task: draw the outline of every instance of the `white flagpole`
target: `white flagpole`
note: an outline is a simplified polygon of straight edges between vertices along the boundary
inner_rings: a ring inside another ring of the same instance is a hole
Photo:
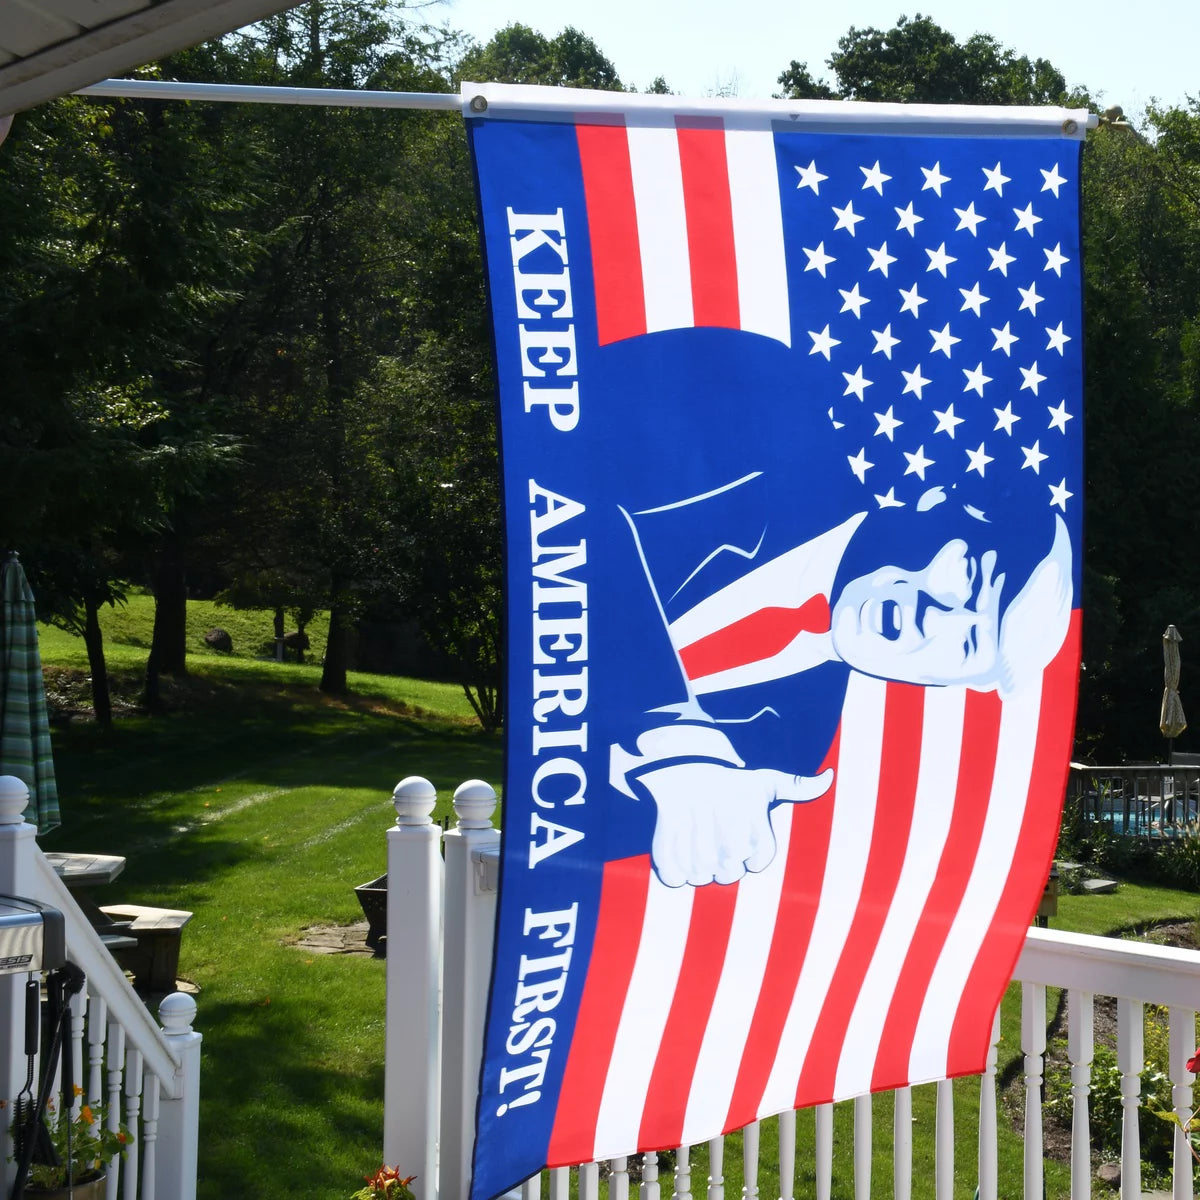
[[[160,100],[199,100],[216,102],[309,105],[366,108],[438,110],[461,112],[462,98],[459,93],[417,93],[344,89],[302,88],[145,80],[108,79],[79,90],[73,94],[94,97],[117,97]]]

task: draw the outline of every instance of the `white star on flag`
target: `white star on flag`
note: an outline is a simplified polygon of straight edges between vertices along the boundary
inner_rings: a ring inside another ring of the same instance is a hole
[[[935,464],[935,460],[925,457],[924,446],[920,445],[914,453],[903,452],[905,459],[909,462],[904,475],[916,474],[920,480],[924,482],[926,469]]]
[[[953,440],[956,427],[964,422],[964,418],[955,417],[953,404],[949,404],[945,411],[934,410],[934,414],[937,419],[937,424],[934,433],[946,432]]]
[[[958,288],[964,300],[959,311],[965,311],[969,309],[974,312],[976,316],[981,316],[981,306],[989,301],[989,297],[982,295],[980,291],[980,286],[977,281],[971,289]]]
[[[825,357],[826,361],[830,361],[830,352],[833,347],[841,344],[840,340],[832,337],[830,333],[830,327],[828,323],[821,332],[808,331],[808,335],[813,339],[813,345],[809,355],[820,353]]]
[[[1030,389],[1037,396],[1039,384],[1048,377],[1039,373],[1036,359],[1029,368],[1019,367],[1023,380],[1020,390]]]
[[[1017,224],[1014,231],[1019,231],[1023,229],[1032,237],[1034,236],[1034,226],[1041,222],[1042,218],[1034,214],[1031,201],[1024,210],[1014,208],[1013,211],[1017,218]]]
[[[973,200],[966,209],[954,209],[955,213],[960,218],[956,231],[967,229],[973,237],[977,235],[977,226],[986,220],[984,216],[976,214]]]
[[[826,267],[837,260],[826,253],[822,241],[815,250],[803,249],[809,260],[805,270],[817,270],[823,278],[826,277]]]
[[[894,406],[889,406],[887,413],[874,413],[877,423],[876,435],[886,436],[889,441],[894,441],[894,430],[905,423],[894,416]]]
[[[1066,510],[1066,501],[1075,494],[1067,490],[1066,485],[1065,476],[1061,481],[1059,485],[1048,485],[1051,493],[1051,498],[1050,502],[1051,506],[1057,505],[1064,513]]]
[[[951,357],[951,350],[952,346],[959,343],[961,339],[953,335],[948,321],[941,331],[928,330],[934,340],[930,352],[940,351],[944,353],[947,358]]]
[[[945,279],[948,266],[957,261],[955,257],[949,255],[945,249],[944,241],[936,251],[926,249],[926,253],[929,257],[929,264],[926,272],[937,270]]]
[[[861,483],[865,483],[865,472],[875,465],[865,459],[865,446],[860,449],[857,455],[853,456],[847,456],[850,467]]]
[[[861,295],[858,284],[856,281],[853,288],[849,290],[838,289],[844,302],[840,312],[853,311],[855,318],[861,318],[861,309],[864,304],[869,303],[870,299]]]
[[[1048,428],[1058,428],[1065,436],[1066,430],[1066,422],[1072,419],[1074,415],[1067,413],[1065,399],[1056,407],[1048,407],[1048,411],[1050,415],[1050,422]]]
[[[852,237],[856,235],[856,225],[866,218],[854,213],[852,201],[848,201],[845,207],[840,209],[836,206],[832,206],[832,210],[839,217],[834,230],[846,229]]]
[[[1067,257],[1061,254],[1061,241],[1052,249],[1043,248],[1043,252],[1046,256],[1047,261],[1044,270],[1052,270],[1061,278],[1061,270],[1062,266],[1070,261]]]
[[[1018,291],[1022,298],[1022,302],[1019,307],[1019,311],[1023,311],[1027,309],[1036,316],[1037,306],[1045,298],[1038,294],[1035,283],[1031,283],[1027,289],[1018,286]]]
[[[883,353],[889,361],[892,356],[892,350],[901,340],[892,336],[890,322],[882,331],[872,331],[876,344],[872,353]]]
[[[1051,190],[1057,200],[1059,195],[1059,187],[1067,181],[1066,177],[1060,175],[1058,169],[1058,162],[1053,167],[1049,172],[1043,169],[1041,171],[1045,181],[1041,190],[1044,191]]]
[[[919,363],[912,372],[901,370],[901,374],[906,382],[902,394],[915,393],[918,399],[923,399],[922,390],[925,385],[929,384],[932,380],[922,377]]]
[[[1003,196],[1003,185],[1011,181],[1010,177],[1003,175],[999,160],[993,169],[981,168],[987,180],[983,191],[994,190],[999,196]]]
[[[1012,412],[1012,401],[1008,401],[1004,409],[993,408],[997,420],[993,431],[1003,430],[1007,435],[1011,437],[1013,425],[1022,418]]]
[[[963,373],[966,378],[966,383],[963,392],[974,390],[982,399],[985,384],[992,382],[992,378],[984,374],[981,361],[974,370],[963,369]]]
[[[1050,457],[1040,451],[1040,440],[1035,440],[1033,447],[1021,447],[1025,459],[1021,469],[1031,468],[1035,474],[1040,473],[1040,464]]]
[[[796,166],[795,170],[799,173],[800,178],[797,184],[797,188],[810,188],[815,194],[819,194],[819,183],[828,179],[827,175],[822,174],[818,171],[814,159],[807,167]]]
[[[865,388],[872,386],[873,381],[866,379],[863,375],[863,368],[861,364],[854,373],[841,372],[847,384],[842,396],[854,394],[861,402],[864,398]]]
[[[911,312],[915,317],[919,315],[919,307],[926,302],[926,298],[920,296],[918,290],[918,284],[914,283],[910,290],[899,289],[900,294],[904,299],[900,312]]]
[[[895,211],[899,219],[896,229],[908,231],[909,235],[915,237],[915,225],[925,219],[914,212],[912,201],[904,208],[895,207]]]
[[[941,188],[944,183],[950,182],[951,177],[942,174],[940,170],[940,160],[931,168],[920,168],[925,177],[925,181],[921,190],[934,190],[937,196],[941,197]]]
[[[872,259],[869,271],[879,270],[886,278],[888,274],[888,269],[891,264],[897,261],[896,257],[889,254],[886,241],[877,249],[868,248],[868,252]]]
[[[986,455],[985,445],[981,442],[977,450],[965,449],[969,462],[966,472],[976,471],[981,477],[985,477],[985,469],[988,464],[994,461],[993,457]]]
[[[1011,345],[1020,340],[1018,336],[1012,334],[1010,328],[1011,322],[1006,322],[1002,330],[994,327],[991,331],[995,338],[992,350],[1001,350],[1006,356],[1011,357]]]
[[[895,489],[892,485],[885,494],[875,494],[875,499],[880,509],[905,506],[905,502],[895,497]]]
[[[989,248],[988,251],[992,258],[989,270],[998,270],[1007,278],[1007,269],[1010,264],[1017,261],[1016,257],[1008,254],[1006,250],[1006,243],[1002,242],[1000,246],[995,249]]]
[[[1056,350],[1060,355],[1064,355],[1064,349],[1065,343],[1071,341],[1071,337],[1063,332],[1063,322],[1060,321],[1056,328],[1045,327],[1045,331],[1048,336],[1049,340],[1046,348]]]
[[[862,186],[862,191],[872,187],[878,194],[882,195],[884,182],[891,180],[892,176],[886,174],[881,171],[878,159],[872,168],[859,167],[865,177]]]

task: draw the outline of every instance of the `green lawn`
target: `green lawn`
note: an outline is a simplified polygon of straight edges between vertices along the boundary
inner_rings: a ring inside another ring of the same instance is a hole
[[[125,854],[128,868],[104,899],[191,909],[196,915],[184,932],[180,972],[200,986],[198,1026],[205,1036],[200,1200],[252,1194],[260,1200],[299,1200],[343,1196],[379,1161],[382,1111],[384,963],[365,958],[314,955],[291,944],[307,925],[347,923],[361,916],[351,888],[383,872],[391,787],[406,774],[424,774],[438,786],[438,818],[449,813],[453,787],[476,776],[500,784],[500,739],[480,732],[460,691],[446,684],[352,674],[352,696],[335,702],[317,692],[319,667],[197,653],[188,680],[168,686],[166,717],[122,716],[108,734],[81,720],[54,732],[64,825],[43,846]],[[1099,934],[1197,914],[1197,896],[1127,884],[1115,896],[1061,897],[1056,926]],[[956,1193],[969,1198],[974,1188],[977,1079],[955,1083]],[[914,1196],[932,1195],[934,1088],[914,1090]],[[86,660],[80,643],[57,630],[43,630],[42,650],[52,688],[77,689]],[[876,1098],[873,1194],[891,1194],[891,1097]],[[108,651],[119,694],[135,695],[147,652],[143,646],[118,642],[110,629]],[[850,1199],[852,1172],[852,1106],[839,1104],[835,1120],[835,1197]],[[1011,1124],[1001,1121],[1001,1195],[1020,1194],[1022,1142]],[[1019,1003],[1012,988],[1003,1010],[1002,1072],[1019,1056]],[[800,1194],[811,1176],[813,1114],[799,1114]],[[725,1154],[726,1195],[737,1196],[741,1188],[740,1143],[732,1138]],[[774,1121],[763,1126],[761,1183],[778,1163]],[[1065,1196],[1069,1185],[1065,1167],[1048,1165],[1046,1195]],[[707,1151],[693,1154],[696,1193],[707,1174]],[[116,635],[138,640],[146,633],[143,621]]]

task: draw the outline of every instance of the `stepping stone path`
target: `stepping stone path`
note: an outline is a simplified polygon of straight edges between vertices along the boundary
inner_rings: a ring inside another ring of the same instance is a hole
[[[340,926],[317,926],[303,929],[294,945],[298,948],[317,954],[346,954],[373,957],[373,952],[366,944],[368,925],[364,920],[350,925]]]
[[[1089,879],[1083,881],[1081,886],[1083,891],[1088,894],[1107,894],[1115,892],[1118,886],[1116,881],[1104,879]]]

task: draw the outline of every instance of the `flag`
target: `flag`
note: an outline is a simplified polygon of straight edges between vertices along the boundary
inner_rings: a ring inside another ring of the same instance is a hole
[[[477,173],[497,362],[506,540],[506,756],[500,904],[480,1092],[472,1197],[485,1200],[542,1168],[697,1143],[778,1111],[982,1070],[994,1013],[1042,891],[1056,840],[1073,730],[1078,665],[1082,470],[1079,148],[1087,114],[1068,110],[723,102],[464,84],[464,105]]]

